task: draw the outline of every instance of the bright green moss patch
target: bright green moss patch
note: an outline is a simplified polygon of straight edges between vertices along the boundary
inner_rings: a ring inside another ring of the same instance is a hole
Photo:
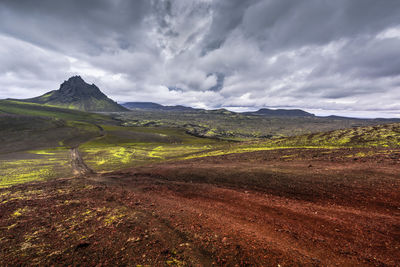
[[[123,144],[111,146],[109,144],[105,147],[99,147],[81,148],[85,162],[93,169],[99,171],[113,170],[135,166],[158,161],[183,159],[191,156],[193,157],[197,157],[201,156],[200,153],[221,147],[221,148],[227,145],[223,143],[216,145],[196,145],[174,144],[166,144],[159,146],[155,144],[141,143],[132,143],[130,144]]]
[[[9,202],[21,200],[25,200],[38,199],[43,193],[43,191],[41,190],[29,190],[25,189],[27,190],[10,192],[5,195],[0,195],[0,203],[3,204]]]
[[[51,176],[51,169],[49,168],[42,168],[35,170],[29,167],[25,167],[23,168],[19,168],[19,171],[22,171],[22,173],[12,173],[6,174],[6,177],[1,178],[0,188],[1,187],[5,187],[20,183],[23,183],[33,181],[38,181],[46,179],[46,178]]]
[[[64,176],[66,177],[72,175],[69,156],[69,151],[65,149],[51,149],[47,150],[31,151],[28,153],[21,154],[21,153],[10,154],[0,160],[0,188],[11,186],[17,184],[35,181],[40,181],[52,178]]]
[[[0,197],[4,197],[9,195],[11,192],[12,191],[3,191],[5,192],[0,192]]]
[[[348,155],[345,157],[355,158],[353,157],[358,157],[360,158],[373,156],[377,154],[379,154],[373,151],[369,151],[367,152],[359,152],[355,154]]]
[[[149,153],[149,157],[154,158],[158,158],[162,159],[163,157],[160,155],[161,154],[163,150],[163,146],[159,146],[155,148]],[[159,151],[160,153],[159,155]]]
[[[265,150],[291,148],[323,148],[328,149],[344,147],[372,147],[393,148],[400,147],[400,124],[398,123],[379,126],[362,127],[312,134],[290,137],[270,139],[266,141],[259,141],[245,142],[229,145],[223,149],[217,150],[216,149],[189,156],[185,158],[192,158],[208,156],[214,156],[232,153],[239,153]]]
[[[34,151],[30,151],[30,153],[33,153],[39,155],[52,155],[56,154],[54,152],[50,152],[45,150],[38,150]]]
[[[105,131],[105,135],[101,137],[94,139],[80,146],[80,151],[82,152],[85,162],[93,169],[97,171],[112,170],[124,168],[162,160],[179,159],[189,155],[218,147],[227,146],[228,142],[196,137],[186,134],[183,129],[166,128],[126,127],[107,125],[102,125]]]
[[[20,208],[14,211],[11,215],[13,217],[17,217],[21,216],[26,213],[29,209],[26,207],[22,208]]]
[[[50,156],[55,156],[53,157],[46,157],[47,160],[56,159],[58,155],[64,153],[68,152],[68,149],[64,147],[54,147],[56,148],[52,148],[37,150],[33,150],[27,151],[27,152],[32,154]]]
[[[169,266],[185,266],[185,262],[182,261],[175,258],[172,258],[168,260],[167,259],[166,264]]]
[[[126,216],[126,215],[118,211],[116,212],[112,212],[114,213],[107,214],[104,220],[105,225],[108,226],[112,225],[113,224],[118,224],[121,220],[122,218]]]

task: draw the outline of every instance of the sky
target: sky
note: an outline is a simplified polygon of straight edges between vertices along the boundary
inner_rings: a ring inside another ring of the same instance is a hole
[[[183,105],[201,108],[225,108],[236,111],[256,110],[260,108],[300,108],[322,116],[331,114],[364,117],[400,117],[400,0],[214,0],[67,0],[0,0],[0,98],[29,98],[57,89],[62,82],[73,75],[81,75],[86,82],[95,84],[107,95],[118,102],[139,101],[149,101],[167,105]]]

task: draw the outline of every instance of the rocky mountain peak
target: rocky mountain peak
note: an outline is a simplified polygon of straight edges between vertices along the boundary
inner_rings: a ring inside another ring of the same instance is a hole
[[[64,81],[64,83],[74,84],[76,85],[83,84],[87,84],[82,78],[81,76],[77,75],[75,76],[70,77],[67,81]]]
[[[29,102],[64,107],[86,111],[115,112],[124,111],[128,110],[109,98],[103,93],[100,90],[96,85],[86,83],[81,76],[72,76],[61,84],[59,90],[55,90],[45,93],[47,94],[33,98],[23,100]]]
[[[92,84],[91,85],[87,83],[79,76],[72,76],[72,77],[62,83],[59,90],[60,93],[65,94],[65,96],[82,98],[86,97],[105,98],[107,97],[100,91],[100,90],[96,85]]]

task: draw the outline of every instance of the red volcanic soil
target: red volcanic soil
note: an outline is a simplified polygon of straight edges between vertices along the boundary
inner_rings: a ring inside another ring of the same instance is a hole
[[[400,266],[400,151],[351,149],[330,150],[314,149],[291,149],[237,154],[174,162],[170,162],[83,178],[65,179],[22,185],[0,190],[0,265],[36,264],[43,265],[103,265],[208,266],[212,265],[245,266]]]

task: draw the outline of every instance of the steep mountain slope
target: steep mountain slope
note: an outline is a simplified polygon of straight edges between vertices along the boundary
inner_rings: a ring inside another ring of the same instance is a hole
[[[87,83],[79,76],[73,76],[61,84],[60,89],[51,91],[41,96],[29,99],[22,100],[20,101],[56,106],[85,111],[112,112],[126,111],[126,109],[109,98],[105,94],[101,92],[97,86],[93,84],[91,85]]]

